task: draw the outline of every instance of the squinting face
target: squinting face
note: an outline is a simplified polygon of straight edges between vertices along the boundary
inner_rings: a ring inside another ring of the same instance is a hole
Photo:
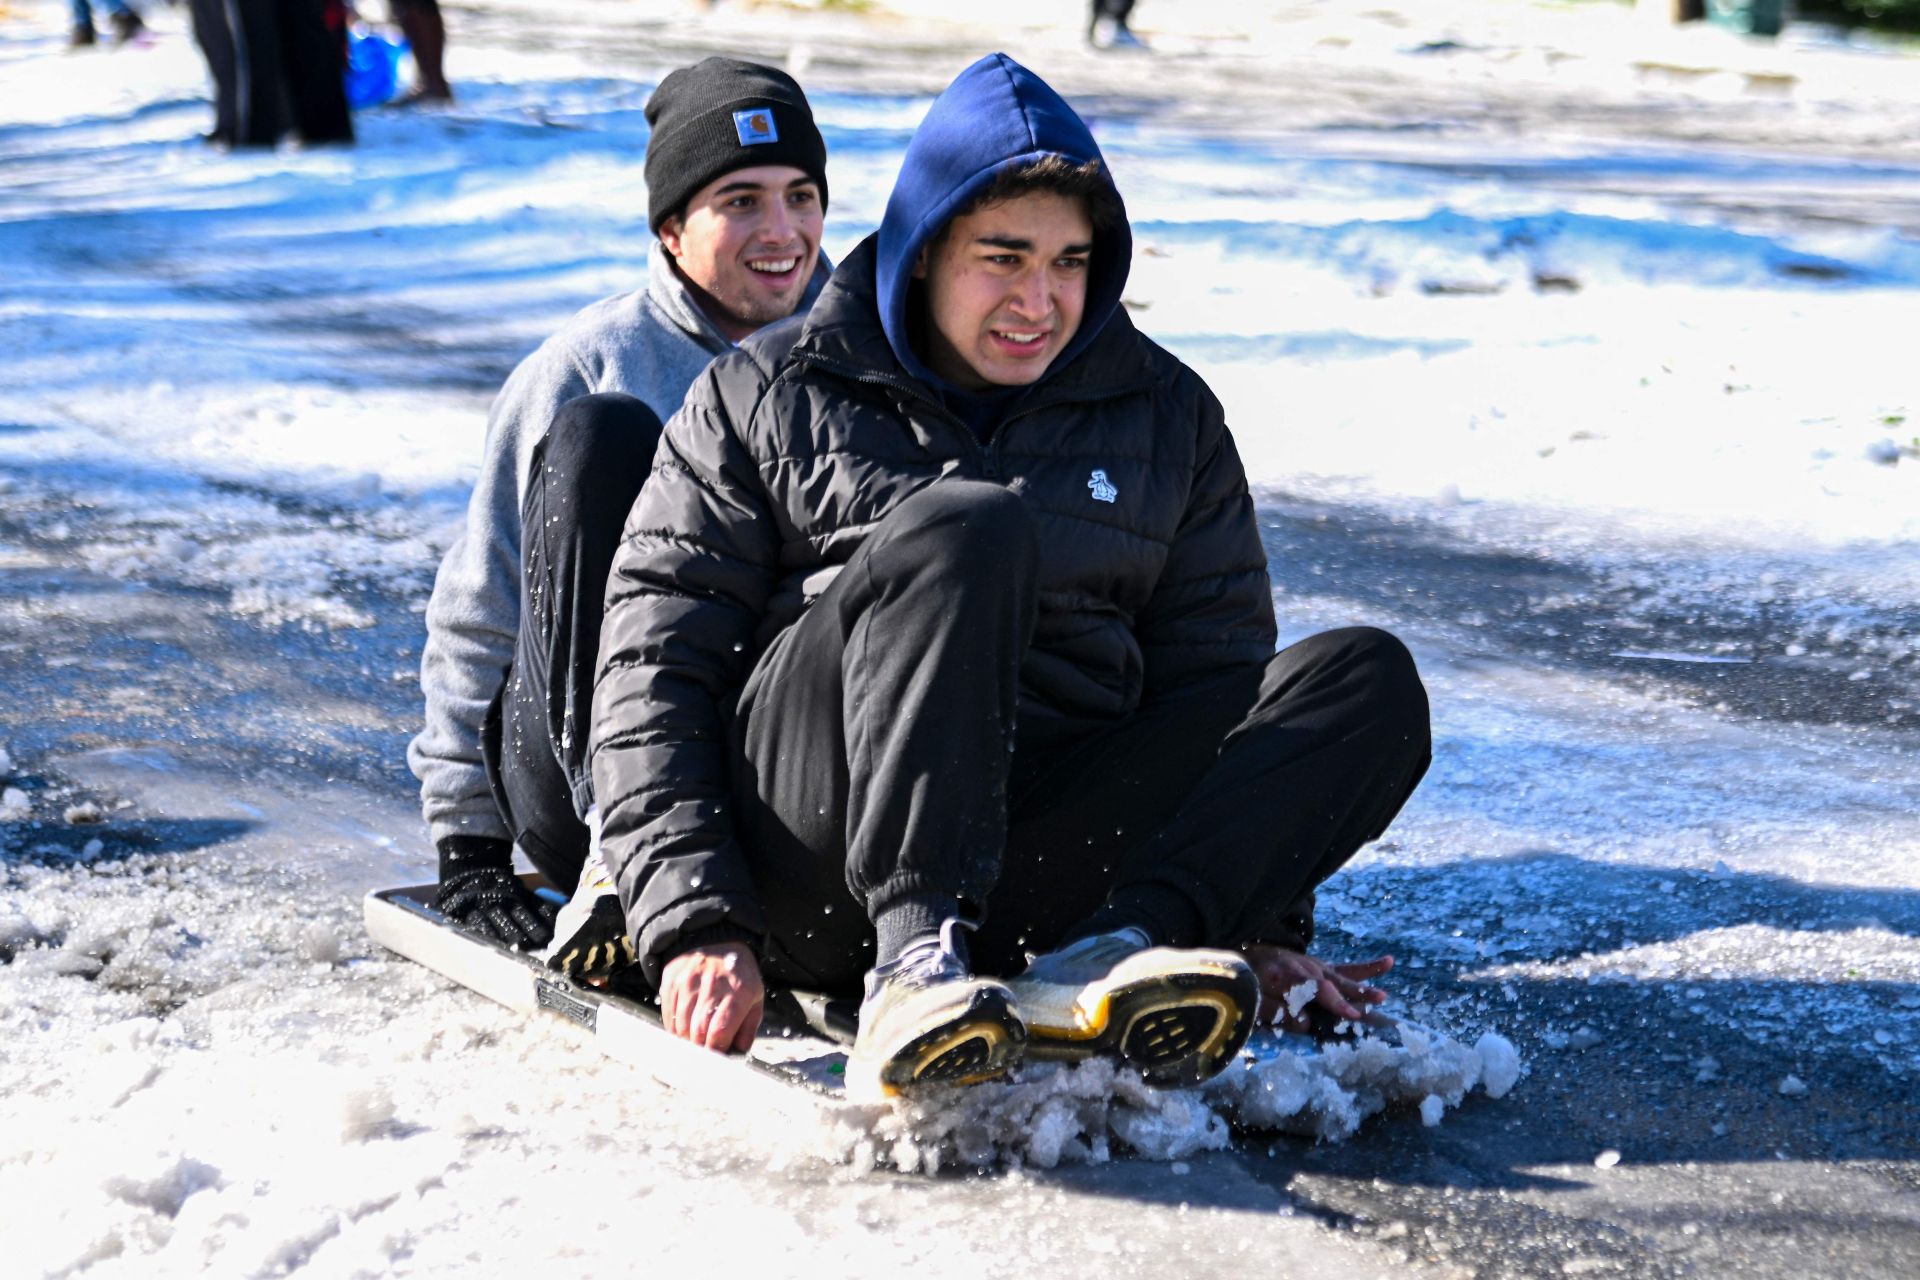
[[[1033,192],[956,218],[939,244],[923,251],[914,274],[923,280],[929,321],[927,362],[934,372],[963,391],[1029,385],[1039,379],[1076,333],[1084,311],[1094,232],[1081,201],[1048,192]]]
[[[816,264],[824,222],[818,185],[798,167],[769,165],[736,170],[721,176],[691,197],[684,215],[664,221],[658,235],[685,278],[705,294],[712,320],[735,342],[762,326],[792,314],[801,301]]]

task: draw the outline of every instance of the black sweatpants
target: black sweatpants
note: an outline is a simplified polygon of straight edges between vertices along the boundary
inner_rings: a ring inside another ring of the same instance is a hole
[[[322,0],[189,0],[193,29],[215,84],[215,141],[234,147],[273,147],[289,129],[307,143],[350,143],[354,136],[345,96],[343,55],[340,34],[328,30]]]
[[[970,945],[976,969],[1016,973],[1024,955],[1097,930],[1138,924],[1167,944],[1227,946],[1293,935],[1289,917],[1308,893],[1387,827],[1423,774],[1431,757],[1427,697],[1404,645],[1368,627],[1328,632],[1159,699],[1118,720],[1069,718],[1019,710],[1019,672],[1035,619],[1036,535],[1023,501],[999,485],[944,481],[914,495],[883,520],[818,601],[763,654],[742,694],[735,723],[734,819],[771,926],[768,968],[775,981],[824,990],[853,990],[875,959],[873,917],[914,900],[950,910],[956,898],[985,919]]]
[[[592,698],[607,576],[627,516],[648,474],[663,425],[646,403],[627,395],[604,392],[564,403],[533,452],[529,480],[522,504],[522,588],[519,626],[513,662],[483,732],[483,750],[496,801],[509,830],[535,867],[566,893],[574,889],[590,843],[583,816],[593,802],[587,758]]]

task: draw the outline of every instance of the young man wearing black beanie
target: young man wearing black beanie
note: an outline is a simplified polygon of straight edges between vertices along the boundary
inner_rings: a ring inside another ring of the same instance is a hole
[[[553,933],[552,911],[523,888],[511,870],[516,845],[556,886],[574,890],[590,848],[587,725],[606,574],[625,517],[648,473],[661,428],[709,361],[764,325],[810,306],[832,269],[819,248],[827,199],[826,148],[803,91],[788,74],[754,63],[715,57],[667,75],[646,105],[650,133],[645,165],[651,231],[647,286],[590,305],[520,363],[495,399],[464,533],[446,552],[427,611],[428,637],[421,664],[426,723],[408,751],[440,862],[439,908],[456,921],[514,947],[545,947]]]

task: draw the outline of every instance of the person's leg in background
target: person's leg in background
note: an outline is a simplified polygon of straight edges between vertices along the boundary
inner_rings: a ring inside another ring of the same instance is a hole
[[[93,20],[90,0],[70,0],[71,26],[69,44],[73,47],[91,46],[97,43],[98,35]]]
[[[337,31],[329,28],[326,0],[265,0],[273,10],[278,37],[274,66],[281,80],[293,130],[307,145],[352,144],[354,137],[344,86],[344,25]],[[268,64],[264,50],[256,57],[256,65]]]
[[[1088,41],[1097,48],[1110,49],[1144,49],[1146,45],[1130,30],[1129,21],[1136,0],[1092,0],[1088,30]]]
[[[453,94],[444,72],[446,32],[438,0],[390,0],[390,13],[410,44],[417,74],[415,86],[401,102],[405,104],[452,101]]]

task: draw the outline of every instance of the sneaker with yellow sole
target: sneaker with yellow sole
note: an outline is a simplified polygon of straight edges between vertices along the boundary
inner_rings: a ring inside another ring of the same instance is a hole
[[[963,922],[948,920],[937,938],[926,938],[910,946],[899,958],[869,972],[855,1044],[848,1058],[845,1078],[848,1095],[857,1100],[879,1100],[931,1086],[969,1085],[1004,1075],[1020,1061],[1028,1034],[1005,983],[971,975],[955,941],[954,932]]]
[[[1028,1056],[1037,1059],[1073,1061],[1097,1055],[1115,1058],[1137,1069],[1148,1083],[1159,1086],[1188,1086],[1207,1080],[1226,1067],[1251,1036],[1259,1001],[1259,982],[1245,959],[1230,951],[1152,946],[1143,933],[1128,929],[1083,939],[1033,960],[1022,974],[1007,982],[1029,1031]]]

